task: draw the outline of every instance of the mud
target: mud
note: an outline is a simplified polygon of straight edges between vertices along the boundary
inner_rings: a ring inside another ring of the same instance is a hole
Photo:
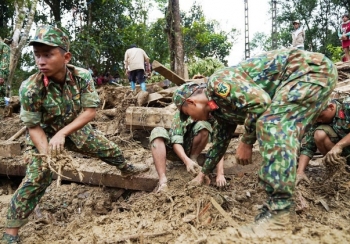
[[[169,183],[169,192],[162,194],[151,192],[131,191],[120,189],[72,183],[63,179],[60,187],[54,182],[50,185],[35,211],[31,214],[29,223],[19,231],[23,243],[220,243],[350,243],[350,174],[345,169],[332,172],[318,159],[311,163],[306,172],[312,184],[303,182],[299,185],[295,196],[297,205],[296,221],[290,224],[288,231],[273,231],[263,238],[254,237],[244,238],[238,234],[235,227],[250,224],[266,199],[265,193],[260,187],[257,180],[258,161],[254,162],[254,166],[235,175],[226,175],[229,185],[223,189],[218,189],[214,185],[192,188],[186,184],[192,179],[182,164],[169,161],[167,165],[167,175]],[[135,98],[121,93],[115,93],[116,99],[122,99],[123,103],[114,104],[114,99],[107,98],[105,104],[105,109],[118,108],[117,117],[111,118],[100,113],[93,123],[96,128],[105,128],[106,123],[110,126],[116,126],[119,130],[107,135],[112,140],[119,144],[127,160],[134,162],[143,162],[151,156],[147,143],[148,131],[129,132],[123,123],[126,107],[137,102]],[[0,175],[0,233],[4,230],[7,208],[11,196],[20,183],[21,179]],[[0,139],[7,139],[22,127],[17,114],[0,122]],[[212,204],[213,200],[225,210],[225,216]],[[74,154],[74,160],[80,161],[89,160],[78,154]],[[231,143],[229,150],[235,150],[236,143]],[[215,183],[215,174],[210,177]],[[18,140],[24,142],[23,136]],[[19,156],[17,160],[23,160]]]

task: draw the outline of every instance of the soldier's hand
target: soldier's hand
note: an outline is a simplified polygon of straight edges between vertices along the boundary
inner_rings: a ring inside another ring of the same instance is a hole
[[[201,170],[202,169],[201,166],[200,166],[195,162],[193,160],[189,159],[186,164],[186,167],[187,171],[193,175],[197,175]]]
[[[226,186],[227,183],[225,178],[223,174],[217,174],[216,179],[216,183],[217,187],[222,187]]]
[[[241,141],[240,141],[236,151],[236,155],[235,156],[237,163],[243,165],[247,165],[252,163],[252,145],[247,144]]]
[[[300,182],[305,181],[309,184],[310,184],[310,180],[309,179],[304,172],[300,173],[297,173],[296,180],[296,184],[297,186]]]
[[[210,178],[208,176],[201,172],[199,172],[199,174],[192,180],[188,183],[188,186],[192,187],[196,186],[200,186],[204,184],[207,185],[211,184],[210,183]]]
[[[65,136],[59,133],[56,133],[55,136],[52,137],[49,143],[49,154],[53,156],[54,156],[58,155],[62,153],[64,149],[65,140]]]
[[[337,145],[336,145],[325,155],[324,162],[325,164],[332,165],[336,165],[340,163],[341,154],[343,149],[341,146]]]

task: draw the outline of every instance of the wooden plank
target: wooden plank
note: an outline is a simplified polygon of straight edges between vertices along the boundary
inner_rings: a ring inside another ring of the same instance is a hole
[[[177,109],[169,108],[170,109],[164,108],[143,107],[129,106],[126,111],[126,117],[125,121],[126,125],[130,127],[130,129],[152,129],[159,126],[168,129],[171,127],[172,120],[175,114],[176,110]]]
[[[152,63],[152,66],[153,70],[154,70],[163,76],[167,79],[179,86],[187,82],[181,77],[176,74],[164,66],[160,63],[158,61],[154,60]]]
[[[21,151],[20,142],[14,141],[0,141],[0,157],[11,157],[16,156],[21,154]]]
[[[144,173],[140,174],[130,177],[123,178],[115,167],[106,164],[99,160],[95,159],[87,159],[83,161],[81,159],[79,162],[80,165],[79,169],[84,175],[82,183],[93,185],[96,185],[121,188],[126,189],[148,191],[153,191],[156,186],[158,182],[158,176],[156,171],[154,165],[150,165],[150,170]],[[1,159],[0,162],[0,174],[11,176],[25,176],[26,166],[23,160]],[[70,177],[72,182],[81,182],[78,175],[76,175],[71,171],[63,170],[62,174],[65,176]],[[52,178],[57,179],[57,175],[55,173]]]

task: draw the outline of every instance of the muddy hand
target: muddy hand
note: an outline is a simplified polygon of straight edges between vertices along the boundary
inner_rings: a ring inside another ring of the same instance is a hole
[[[342,150],[343,149],[339,146],[335,145],[326,155],[324,159],[324,163],[330,165],[336,165],[340,163],[341,156]]]
[[[194,187],[204,185],[202,184],[208,185],[210,184],[210,180],[208,176],[201,172],[194,178],[194,179],[189,182],[188,183],[187,185],[191,187]]]
[[[238,145],[235,157],[238,164],[243,165],[247,165],[252,163],[252,145],[247,144],[241,141],[240,141],[239,145]]]
[[[226,186],[227,183],[225,178],[224,175],[220,174],[218,174],[216,178],[216,183],[217,187],[222,187]]]
[[[310,183],[310,181],[304,172],[303,173],[297,174],[296,179],[296,185],[297,185],[302,181],[306,181],[309,185]]]
[[[201,170],[201,166],[198,165],[198,164],[191,160],[190,159],[186,165],[186,167],[187,171],[193,175],[197,175]]]
[[[65,140],[65,136],[62,135],[58,133],[53,137],[52,137],[49,143],[49,155],[54,156],[58,155],[62,153],[64,149]]]

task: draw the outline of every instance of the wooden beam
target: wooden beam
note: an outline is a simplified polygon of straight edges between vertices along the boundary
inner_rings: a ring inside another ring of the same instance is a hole
[[[152,69],[154,70],[163,76],[167,79],[179,86],[187,82],[182,78],[164,66],[160,63],[158,61],[154,60],[152,63]]]
[[[158,182],[158,176],[156,171],[154,165],[151,165],[149,171],[130,177],[122,177],[116,167],[110,166],[97,159],[89,159],[83,160],[79,159],[79,163],[80,165],[79,169],[84,175],[82,183],[93,185],[97,185],[127,189],[135,190],[150,191],[154,190]],[[17,160],[9,158],[5,160],[3,159],[0,160],[0,174],[4,175],[13,176],[25,176],[26,169],[26,165],[23,160]],[[71,171],[63,170],[62,174],[65,176],[70,177],[72,182],[81,182],[78,175]],[[55,173],[52,178],[57,179],[57,175]]]

